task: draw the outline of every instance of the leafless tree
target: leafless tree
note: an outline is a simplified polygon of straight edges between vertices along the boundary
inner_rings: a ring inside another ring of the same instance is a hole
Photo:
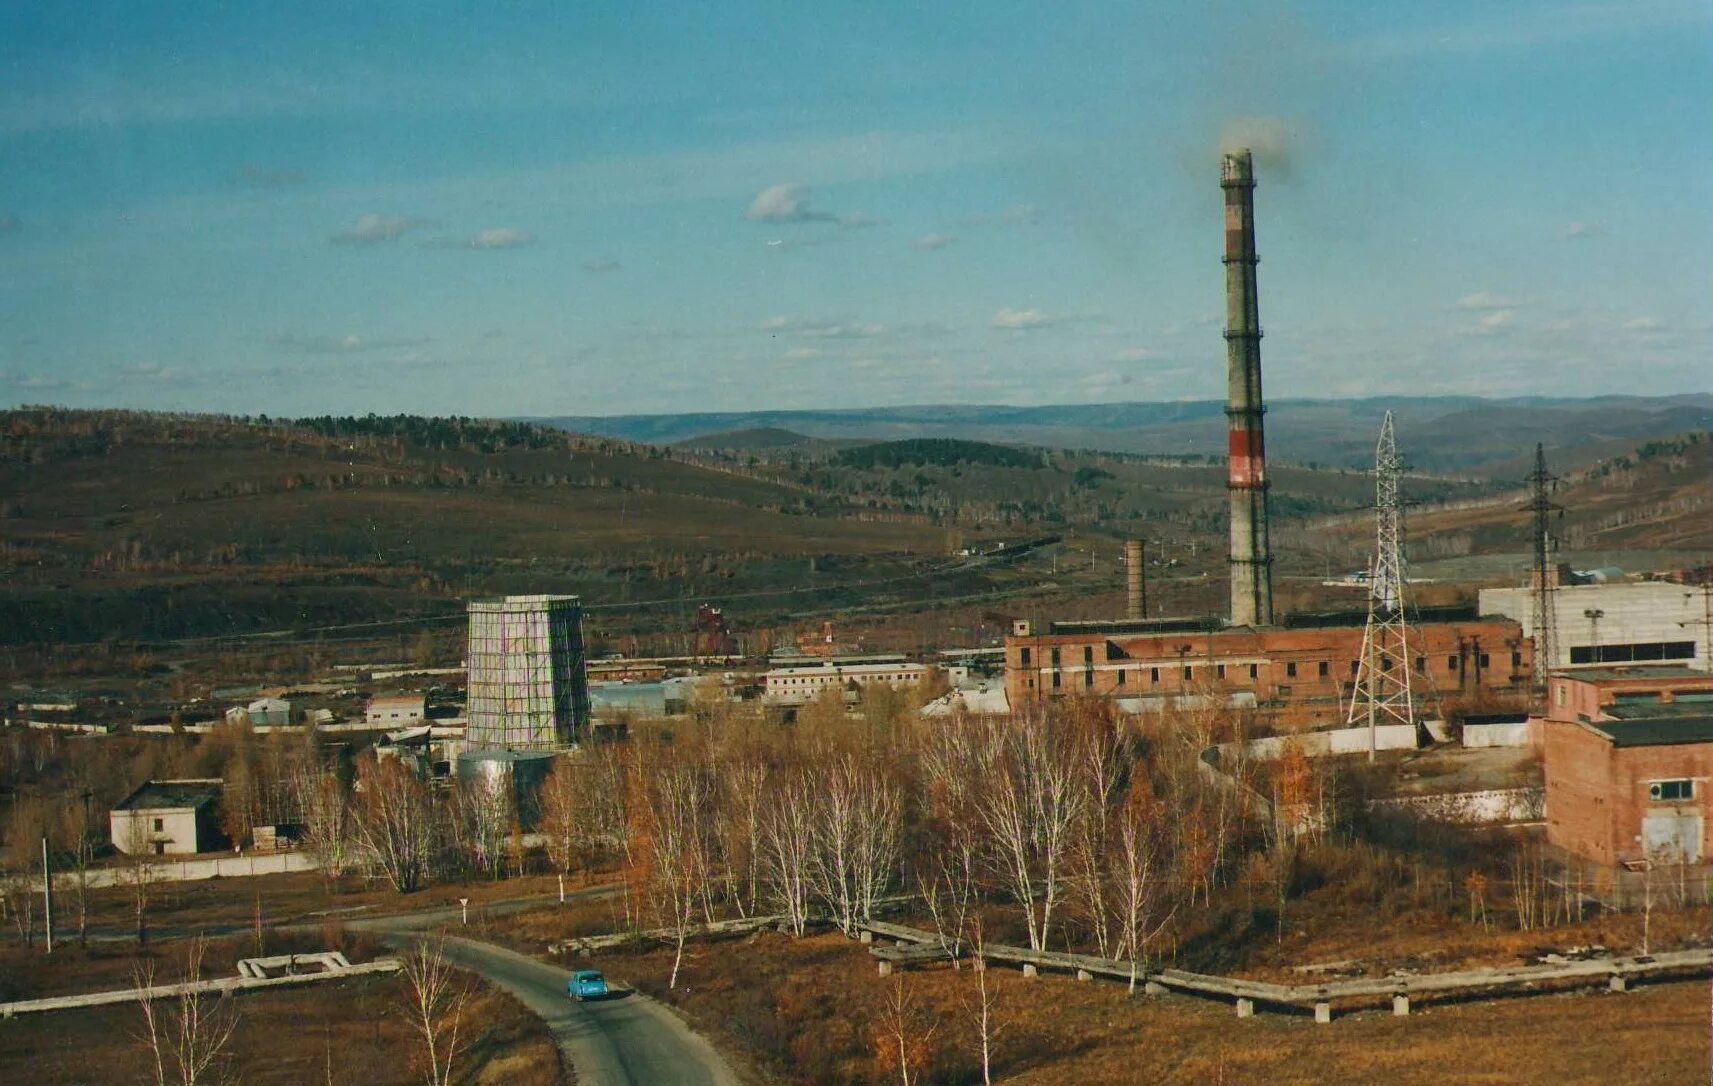
[[[970,939],[974,960],[973,974],[976,991],[965,1005],[976,1031],[984,1086],[992,1086],[993,1044],[1007,1026],[1001,1019],[999,991],[989,974],[984,955],[986,941],[979,920],[973,924]]]
[[[1088,795],[1076,771],[1074,747],[1049,715],[1020,714],[991,720],[984,743],[985,778],[977,803],[994,870],[1024,912],[1031,949],[1042,950],[1062,893],[1066,861],[1075,825],[1085,811]]]
[[[815,821],[816,861],[811,867],[812,884],[819,898],[846,934],[854,933],[856,920],[870,917],[876,899],[889,884],[896,866],[902,800],[897,787],[857,754],[847,753],[826,758],[815,776]]]
[[[762,872],[772,905],[785,915],[792,932],[800,937],[805,933],[815,858],[815,829],[814,798],[807,778],[800,769],[792,768],[776,777],[768,803],[762,815]]]
[[[449,820],[454,846],[462,863],[466,868],[498,878],[503,876],[508,834],[516,818],[513,788],[509,776],[497,778],[475,777],[459,780],[453,794]]]
[[[313,766],[301,766],[293,777],[293,790],[298,811],[304,827],[304,846],[315,859],[323,875],[330,883],[335,882],[350,868],[355,834],[352,803],[338,777]]]
[[[405,981],[405,1014],[412,1028],[421,1039],[425,1079],[429,1086],[451,1086],[463,1038],[463,1017],[473,989],[446,957],[444,942],[433,939],[420,939],[402,957],[402,971]]]
[[[1162,854],[1167,840],[1165,808],[1152,794],[1145,778],[1133,778],[1130,793],[1117,816],[1117,854],[1112,873],[1120,940],[1116,955],[1130,957],[1129,989],[1133,992],[1140,974],[1145,973],[1148,948],[1170,922],[1173,912]]]
[[[876,1037],[876,1053],[883,1065],[895,1062],[901,1086],[910,1086],[921,1081],[929,1056],[933,1036],[938,1030],[939,1022],[922,1008],[907,987],[902,973],[895,973],[891,987],[883,1004]]]
[[[409,766],[399,759],[370,757],[359,763],[354,825],[356,836],[371,867],[381,873],[399,893],[410,893],[424,885],[428,876],[428,867],[434,841],[434,809],[426,786]]]
[[[709,775],[702,766],[687,760],[667,757],[651,766],[639,789],[644,805],[645,888],[654,912],[673,935],[675,954],[668,989],[674,988],[682,963],[684,946],[707,884],[706,851],[702,835],[705,825],[705,804],[710,791]]]
[[[149,1052],[154,1086],[189,1086],[226,1081],[227,1049],[239,1020],[234,1003],[223,996],[211,997],[199,988],[206,943],[200,936],[190,944],[179,993],[173,998],[152,999],[146,990],[153,987],[153,965],[139,966],[133,976],[145,1025],[140,1038]]]
[[[150,857],[151,844],[146,819],[132,816],[126,822],[124,847],[120,850],[125,855],[124,882],[130,888],[137,940],[140,945],[147,943],[147,912],[157,874]]]
[[[569,875],[583,862],[589,851],[588,843],[581,839],[582,819],[580,807],[591,800],[578,768],[569,757],[559,757],[542,783],[540,794],[540,815],[539,828],[545,840],[545,848],[549,861],[561,876]]]
[[[724,808],[718,821],[720,849],[724,862],[729,898],[741,917],[756,912],[761,887],[764,815],[769,793],[768,766],[754,750],[744,749],[727,755],[719,762],[720,792]]]

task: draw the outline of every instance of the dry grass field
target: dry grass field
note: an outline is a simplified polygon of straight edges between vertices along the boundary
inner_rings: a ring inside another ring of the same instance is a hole
[[[404,983],[396,977],[372,977],[236,996],[221,1013],[236,1013],[237,1025],[229,1047],[228,1078],[254,1086],[320,1084],[328,1086],[405,1086],[423,1081],[418,1055],[421,1042],[403,1018]],[[152,1081],[151,1055],[140,1035],[144,1022],[137,1004],[23,1016],[0,1023],[0,1083],[47,1086]],[[465,1010],[475,1030],[463,1060],[462,1083],[514,1086],[547,1086],[569,1080],[561,1071],[557,1048],[541,1020],[498,991],[481,989]]]
[[[1303,1015],[1268,1014],[1238,1021],[1229,1005],[1180,997],[1128,997],[1122,985],[1044,975],[1033,980],[997,967],[989,973],[998,994],[994,1080],[1021,1086],[1071,1083],[1102,1086],[1136,1083],[1307,1086],[1483,1084],[1672,1084],[1708,1081],[1709,988],[1705,981],[1664,984],[1617,995],[1589,992],[1424,1006],[1407,1019],[1374,1010],[1344,1015],[1326,1027]],[[672,956],[668,951],[601,955],[594,965],[682,1008],[698,1028],[751,1055],[783,1083],[882,1083],[899,1081],[892,1004],[902,986],[908,1039],[926,1083],[979,1083],[978,1038],[970,1013],[976,996],[973,971],[938,968],[879,978],[865,949],[834,934],[799,941],[767,936],[691,947],[678,992],[663,991]]]

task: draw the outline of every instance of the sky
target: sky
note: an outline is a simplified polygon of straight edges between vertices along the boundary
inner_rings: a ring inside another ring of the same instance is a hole
[[[531,416],[962,403],[1030,404],[1211,399],[1224,395],[1219,147],[1255,148],[1264,374],[1269,397],[1713,393],[1713,6],[1705,0],[1241,3],[785,2],[468,3],[12,2],[0,6],[0,401],[280,415],[372,412]]]

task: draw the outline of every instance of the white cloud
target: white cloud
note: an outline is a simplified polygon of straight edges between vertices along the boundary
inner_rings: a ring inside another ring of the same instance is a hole
[[[913,243],[913,247],[920,251],[936,251],[952,245],[957,239],[953,236],[941,233],[932,233],[918,238]]]
[[[64,389],[68,387],[68,383],[63,380],[37,375],[12,376],[10,384],[19,389],[40,391]]]
[[[535,236],[527,231],[511,228],[489,228],[467,238],[444,236],[431,239],[423,243],[424,247],[465,250],[500,250],[522,248],[535,244]]]
[[[1479,324],[1482,329],[1488,332],[1496,332],[1511,326],[1513,315],[1510,310],[1499,310],[1480,317]]]
[[[1021,310],[1001,307],[996,313],[991,322],[993,328],[1010,331],[1027,331],[1044,327],[1052,323],[1052,319],[1046,316],[1039,310],[1034,308]]]
[[[1134,364],[1154,359],[1158,354],[1154,351],[1146,348],[1132,347],[1118,351],[1112,358],[1113,362],[1121,364]]]
[[[398,216],[375,214],[366,214],[358,219],[350,228],[332,236],[331,240],[337,244],[358,245],[372,245],[394,241],[411,231],[429,225],[428,220],[410,216]]]
[[[883,325],[852,320],[782,316],[777,316],[763,323],[762,330],[774,335],[783,334],[815,339],[849,339],[870,338],[883,335],[889,330]]]
[[[477,249],[507,249],[524,247],[534,243],[535,237],[530,232],[513,228],[490,228],[479,232],[470,242],[471,247]]]
[[[790,361],[806,361],[824,357],[826,353],[823,349],[816,347],[795,347],[786,351],[783,357]]]
[[[1578,239],[1587,237],[1594,233],[1594,227],[1585,222],[1577,221],[1568,224],[1564,231],[1564,237],[1568,239]]]
[[[1457,301],[1457,308],[1469,310],[1502,310],[1516,308],[1524,304],[1517,299],[1488,291],[1479,291],[1464,296]]]
[[[1625,331],[1635,333],[1648,334],[1662,332],[1665,328],[1662,322],[1651,316],[1638,316],[1625,321],[1622,326]]]
[[[829,212],[813,208],[810,203],[812,193],[805,185],[794,183],[775,185],[763,190],[754,197],[745,212],[743,217],[751,221],[781,223],[788,222],[837,222],[839,217]]]

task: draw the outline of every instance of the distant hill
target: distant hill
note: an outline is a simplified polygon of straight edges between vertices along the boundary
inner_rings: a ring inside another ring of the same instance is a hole
[[[730,452],[775,452],[783,450],[826,450],[846,445],[850,442],[833,442],[778,427],[757,427],[700,434],[671,442],[673,448]]]
[[[862,469],[882,467],[893,468],[908,466],[948,466],[971,464],[1031,469],[1045,466],[1040,451],[1000,445],[952,439],[924,438],[869,444],[844,450],[835,459],[839,465]]]
[[[1381,418],[1388,409],[1395,412],[1400,445],[1409,463],[1418,470],[1520,478],[1536,443],[1544,444],[1561,468],[1583,467],[1651,439],[1713,427],[1713,395],[1693,394],[1670,397],[1525,398],[1401,397],[1348,400],[1275,400],[1269,403],[1267,434],[1270,453],[1284,461],[1358,469],[1370,467]],[[1226,444],[1224,406],[1222,401],[1027,406],[943,405],[813,411],[780,411],[546,418],[535,420],[572,431],[653,443],[672,443],[710,432],[777,428],[819,439],[885,441],[927,437],[1176,456],[1223,456]]]

